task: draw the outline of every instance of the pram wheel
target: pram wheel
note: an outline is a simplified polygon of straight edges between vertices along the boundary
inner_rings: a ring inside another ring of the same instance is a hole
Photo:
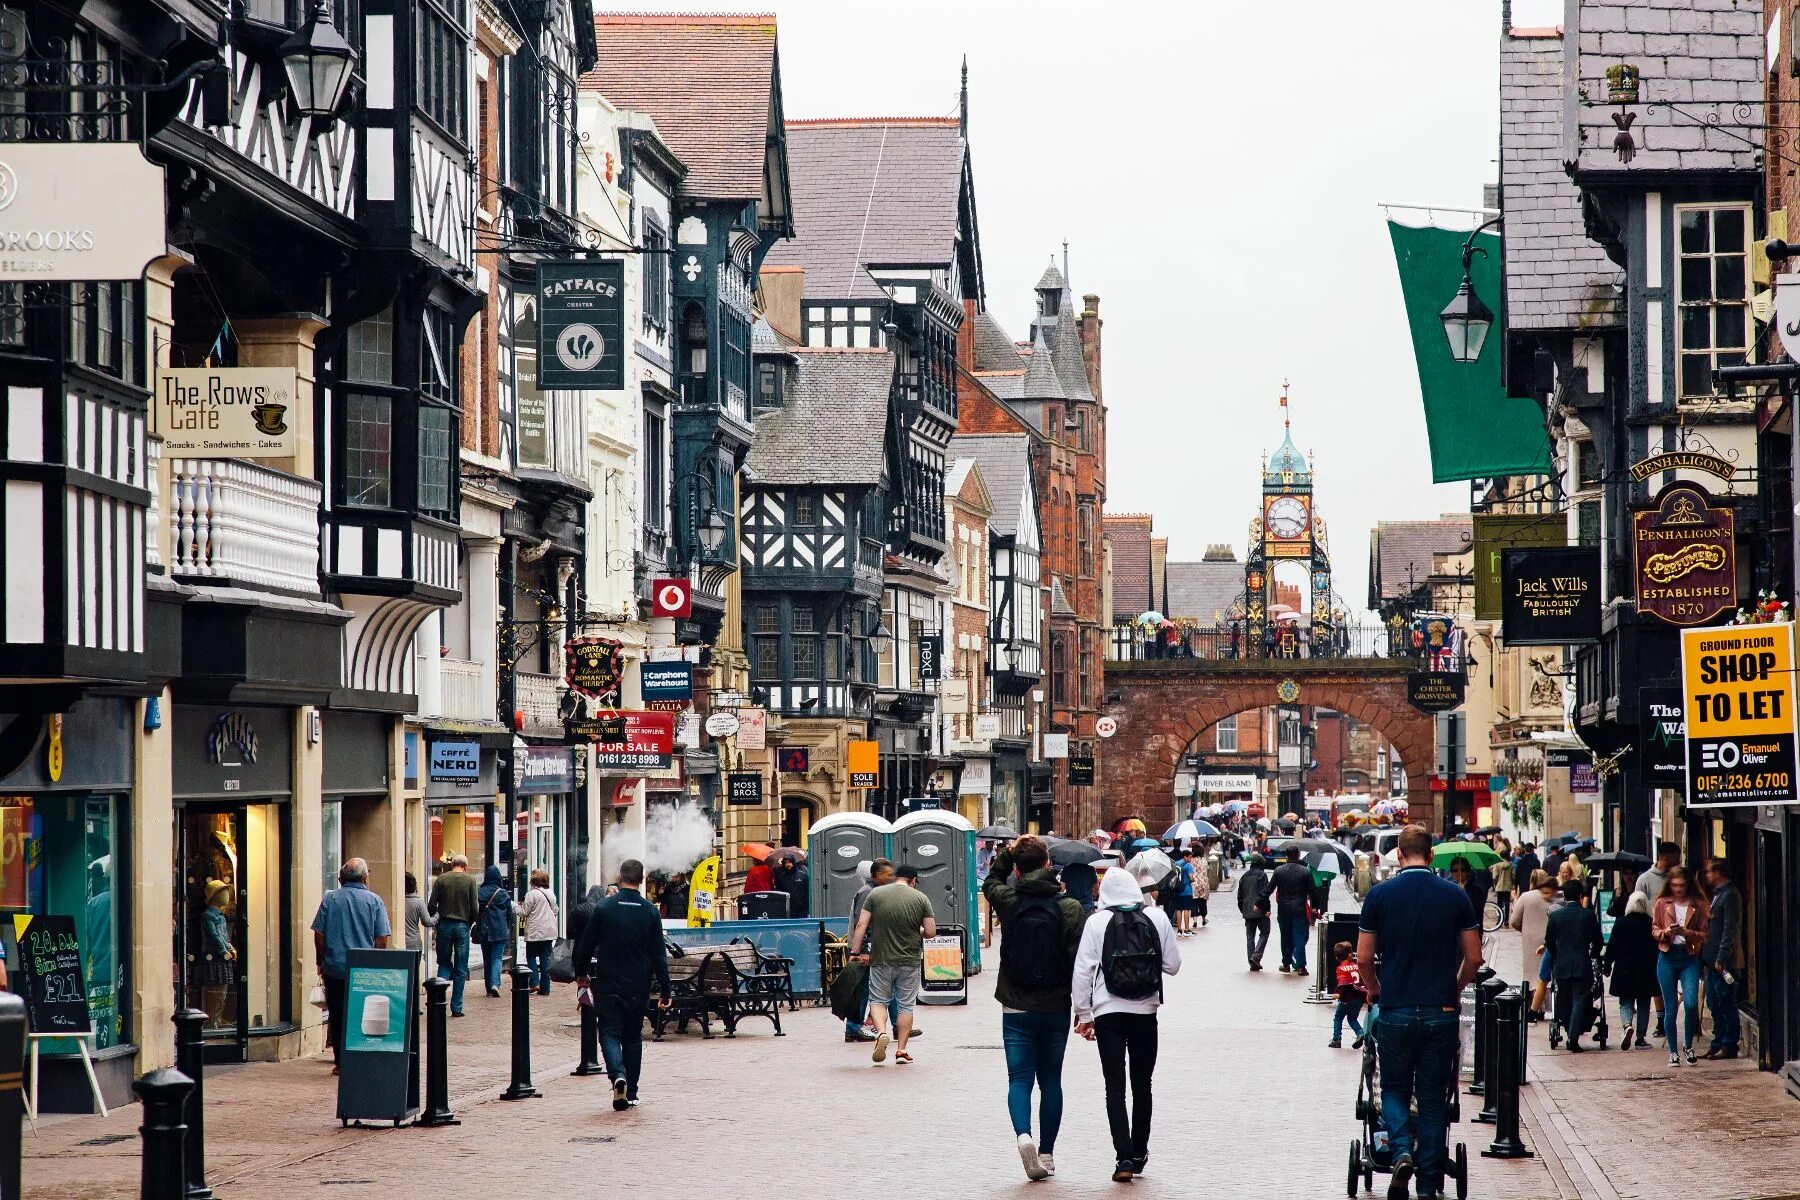
[[[1449,1106],[1449,1124],[1456,1124],[1461,1122],[1460,1092],[1454,1082],[1451,1091]]]
[[[1350,1148],[1346,1195],[1352,1198],[1358,1196],[1364,1172],[1362,1153],[1362,1147],[1360,1141],[1353,1140]]]
[[[1468,1192],[1468,1159],[1466,1145],[1462,1143],[1457,1143],[1455,1150],[1452,1170],[1455,1178],[1457,1200],[1467,1200]]]

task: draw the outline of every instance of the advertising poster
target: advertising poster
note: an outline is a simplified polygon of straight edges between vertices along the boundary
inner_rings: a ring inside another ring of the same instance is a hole
[[[759,751],[767,749],[767,712],[759,708],[741,708],[736,711],[739,720],[738,739],[738,749],[745,751]]]
[[[621,721],[621,740],[596,740],[593,746],[595,768],[603,770],[655,769],[671,767],[676,739],[676,714],[641,710],[602,710],[593,714],[593,719],[600,722]]]
[[[1681,689],[1677,687],[1642,687],[1639,692],[1639,728],[1642,739],[1638,763],[1641,783],[1649,787],[1683,788],[1685,782],[1685,720]]]
[[[1691,808],[1795,803],[1796,740],[1793,624],[1779,623],[1682,630],[1682,676],[1685,707],[1687,802]]]
[[[346,975],[346,1007],[344,1033],[344,1050],[404,1054],[408,1049],[408,1000],[411,982],[410,972],[402,968],[351,966]]]
[[[853,740],[848,743],[849,787],[871,789],[879,786],[879,742],[871,740]]]
[[[714,920],[715,904],[721,869],[721,858],[717,854],[707,858],[694,867],[690,877],[690,900],[687,918],[688,925],[695,928],[709,926]]]

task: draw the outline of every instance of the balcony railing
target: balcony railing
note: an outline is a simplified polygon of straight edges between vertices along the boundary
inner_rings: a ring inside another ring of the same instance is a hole
[[[561,691],[561,679],[556,676],[521,671],[516,674],[517,706],[523,714],[523,732],[536,736],[560,736],[563,732],[560,709]]]
[[[1178,622],[1171,642],[1167,627],[1152,633],[1138,625],[1114,625],[1107,654],[1110,661],[1136,661],[1161,658],[1189,658],[1205,660],[1327,658],[1386,658],[1411,659],[1436,670],[1463,670],[1463,657],[1447,651],[1436,652],[1414,643],[1410,626],[1395,627],[1378,623],[1343,622],[1320,632],[1307,623],[1264,626],[1260,645],[1253,645],[1245,621],[1229,621],[1200,625]]]
[[[308,596],[320,595],[320,483],[241,460],[165,458],[159,470],[169,480],[165,516],[170,532],[169,570],[174,577],[257,587]]]
[[[146,440],[146,480],[149,493],[149,503],[146,514],[146,562],[148,566],[160,569],[164,563],[163,547],[165,540],[162,505],[162,439],[152,436]]]
[[[458,720],[489,721],[496,719],[497,707],[493,679],[488,676],[481,663],[450,659],[441,659],[439,665],[441,716]]]

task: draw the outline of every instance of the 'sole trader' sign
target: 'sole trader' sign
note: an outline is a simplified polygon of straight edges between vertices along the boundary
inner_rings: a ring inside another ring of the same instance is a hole
[[[1682,675],[1685,704],[1687,801],[1690,808],[1793,803],[1796,766],[1796,739],[1793,625],[1784,623],[1683,630],[1682,635]]]

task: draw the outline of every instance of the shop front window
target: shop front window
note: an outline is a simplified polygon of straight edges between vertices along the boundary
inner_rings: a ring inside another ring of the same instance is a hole
[[[450,858],[460,854],[467,858],[470,872],[480,877],[486,866],[487,824],[489,805],[433,805],[428,810],[429,845],[434,874]]]
[[[128,1011],[127,957],[119,952],[120,911],[116,885],[124,854],[119,797],[68,795],[0,797],[0,911],[71,916],[77,932],[90,1019],[96,1036],[95,1047],[104,1049],[124,1041]]]
[[[251,803],[227,808],[189,806],[181,811],[182,923],[180,975],[185,1003],[208,1014],[205,1028],[210,1039],[243,1042],[251,1032],[279,1027],[288,1021],[285,1002],[288,953],[283,928],[286,871],[284,813],[277,803]]]

